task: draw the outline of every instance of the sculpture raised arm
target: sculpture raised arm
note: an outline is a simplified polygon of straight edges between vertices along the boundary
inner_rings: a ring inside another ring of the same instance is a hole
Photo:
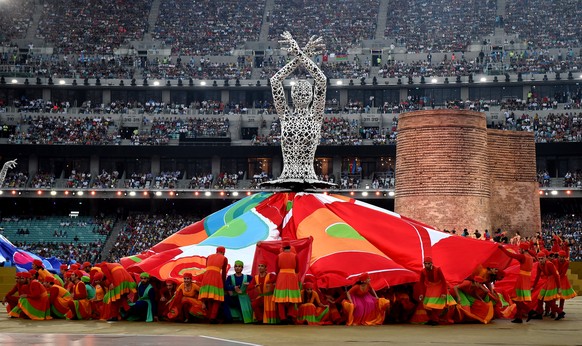
[[[15,168],[17,165],[16,159],[13,160],[5,162],[1,170],[0,171],[0,188],[3,184],[8,170],[11,169]]]

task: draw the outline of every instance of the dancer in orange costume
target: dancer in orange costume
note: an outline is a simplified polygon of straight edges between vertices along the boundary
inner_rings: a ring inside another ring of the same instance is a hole
[[[68,303],[69,309],[66,315],[67,319],[76,319],[83,320],[90,319],[92,315],[91,304],[88,298],[87,292],[85,284],[81,279],[83,274],[80,270],[76,270],[75,272],[71,274],[71,279],[74,285],[72,295],[73,293],[73,299]]]
[[[66,318],[66,315],[69,310],[69,303],[73,298],[71,294],[64,288],[60,286],[55,283],[56,279],[53,277],[47,277],[43,283],[48,292],[50,305],[50,313],[52,317],[61,318]]]
[[[224,300],[224,284],[226,277],[228,262],[227,258],[224,256],[225,252],[225,248],[222,246],[218,246],[215,254],[208,256],[206,264],[206,271],[204,274],[200,288],[199,299],[204,302],[208,311],[208,318],[210,319],[210,323],[218,323],[217,316],[221,305]]]
[[[299,265],[296,253],[291,251],[291,246],[289,240],[284,240],[282,243],[282,250],[278,255],[276,268],[277,276],[274,292],[274,302],[278,304],[278,310],[279,318],[282,323],[293,323],[293,316],[294,314],[291,308],[292,304],[301,303],[301,295],[299,287],[298,270]]]
[[[517,308],[514,320],[510,321],[513,323],[523,323],[522,318],[529,313],[530,310],[529,305],[532,299],[531,296],[531,273],[533,266],[533,259],[529,253],[529,243],[522,242],[519,246],[520,252],[519,254],[508,251],[501,243],[497,247],[508,256],[517,260],[520,264],[520,270],[515,289],[515,297],[510,297],[516,304],[516,308]]]
[[[184,283],[178,286],[173,297],[169,302],[167,317],[169,320],[189,322],[193,319],[202,319],[206,317],[207,313],[205,304],[199,299],[200,286],[193,281],[192,273],[186,273],[183,275]]]
[[[301,293],[303,303],[300,304],[298,308],[296,324],[300,324],[319,325],[327,323],[332,323],[328,321],[329,306],[321,303],[318,293],[314,289],[314,284],[309,282],[304,284]]]

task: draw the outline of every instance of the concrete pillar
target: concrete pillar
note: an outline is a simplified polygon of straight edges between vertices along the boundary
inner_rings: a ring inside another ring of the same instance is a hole
[[[151,161],[151,171],[153,176],[155,177],[159,175],[161,171],[161,163],[160,156],[158,155],[153,155]]]
[[[103,100],[102,98],[102,103],[106,105],[110,103],[111,103],[111,90],[109,89],[104,89],[102,94]]]

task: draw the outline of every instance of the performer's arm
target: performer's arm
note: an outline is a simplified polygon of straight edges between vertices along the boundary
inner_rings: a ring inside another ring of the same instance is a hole
[[[15,295],[16,292],[18,292],[18,284],[15,284],[11,290],[6,293],[4,298],[2,302],[4,303],[6,302],[8,297]]]
[[[525,260],[525,255],[511,252],[506,249],[503,245],[499,244],[498,247],[501,251],[509,257],[516,259],[518,262],[523,263]]]

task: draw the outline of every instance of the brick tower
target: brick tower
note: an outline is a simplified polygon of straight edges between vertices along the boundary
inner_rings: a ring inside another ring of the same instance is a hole
[[[396,185],[395,212],[440,228],[459,231],[466,228],[473,232],[500,228],[511,231],[520,231],[522,235],[539,231],[541,226],[535,167],[535,145],[532,133],[487,130],[485,114],[471,111],[445,109],[412,112],[399,115],[396,167]]]

